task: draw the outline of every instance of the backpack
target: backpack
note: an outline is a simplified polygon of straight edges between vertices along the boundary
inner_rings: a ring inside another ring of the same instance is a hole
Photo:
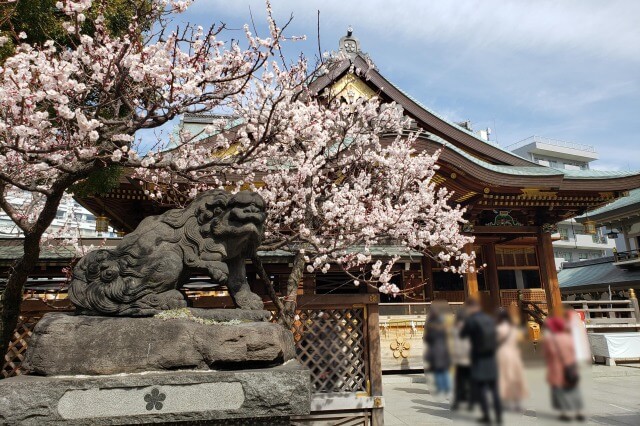
[[[495,353],[497,345],[497,332],[495,323],[493,319],[487,315],[481,314],[475,316],[476,324],[478,331],[478,335],[474,352],[480,356],[487,356],[492,355]]]

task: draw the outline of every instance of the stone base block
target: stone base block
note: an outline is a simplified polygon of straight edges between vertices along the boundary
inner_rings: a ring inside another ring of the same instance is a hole
[[[303,368],[295,361],[290,361],[281,366],[265,369],[229,371],[182,371],[143,373],[97,376],[61,376],[53,377],[21,376],[0,380],[0,424],[40,425],[53,424],[78,425],[112,425],[154,423],[243,424],[269,425],[287,424],[290,416],[308,415],[310,407],[310,380],[309,371]]]
[[[263,321],[257,322],[203,323],[183,318],[162,319],[153,317],[143,318],[81,316],[65,313],[49,313],[44,316],[35,327],[27,352],[24,367],[32,374],[48,376],[63,375],[97,375],[185,369],[236,369],[268,367],[281,364],[295,358],[294,340],[290,331],[277,324]],[[230,315],[240,315],[234,310],[228,310]],[[216,321],[222,320],[218,315]]]

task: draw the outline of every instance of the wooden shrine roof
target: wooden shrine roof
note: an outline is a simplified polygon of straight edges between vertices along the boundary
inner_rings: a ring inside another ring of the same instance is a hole
[[[540,226],[577,216],[606,204],[640,186],[640,174],[628,172],[609,172],[586,170],[561,170],[534,163],[505,150],[480,138],[467,129],[448,121],[415,100],[389,81],[361,54],[355,54],[352,58],[330,66],[328,72],[314,80],[311,86],[313,93],[321,97],[338,84],[342,90],[350,85],[361,93],[378,94],[385,102],[393,101],[402,106],[421,132],[416,144],[417,149],[431,152],[441,150],[438,162],[440,168],[434,179],[435,183],[454,192],[451,199],[467,208],[467,217],[474,226],[496,225],[498,216],[508,219],[513,226]],[[172,205],[159,203],[147,197],[138,182],[124,176],[119,188],[99,197],[78,199],[83,206],[97,215],[104,214],[110,218],[112,226],[126,232],[133,230],[144,217],[166,211]],[[357,69],[368,70],[364,79],[351,74],[352,65]]]

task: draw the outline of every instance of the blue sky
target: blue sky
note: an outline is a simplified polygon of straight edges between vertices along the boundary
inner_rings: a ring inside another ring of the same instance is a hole
[[[494,139],[503,147],[535,134],[595,146],[601,159],[591,165],[595,168],[613,170],[640,170],[640,1],[558,0],[500,0],[348,1],[274,0],[272,5],[276,19],[282,25],[292,13],[295,18],[288,30],[289,35],[307,34],[308,41],[288,44],[286,54],[293,55],[303,52],[312,59],[317,55],[317,11],[320,10],[320,36],[322,50],[335,50],[339,39],[351,24],[364,52],[369,53],[382,74],[430,108],[454,121],[471,120],[475,129],[492,127]],[[240,0],[196,0],[187,13],[176,19],[206,26],[216,22],[225,22],[229,28],[238,28],[250,20],[249,7],[253,13],[260,35],[266,35],[264,24],[265,7],[262,1]],[[243,37],[240,32],[230,31],[228,37]]]

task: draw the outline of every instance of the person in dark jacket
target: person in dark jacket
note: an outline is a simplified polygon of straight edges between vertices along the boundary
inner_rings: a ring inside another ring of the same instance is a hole
[[[498,371],[496,358],[497,342],[496,324],[493,318],[481,311],[479,302],[475,299],[469,299],[466,304],[468,316],[460,333],[461,337],[468,337],[471,342],[471,377],[474,387],[476,399],[480,404],[483,416],[478,422],[483,423],[491,423],[488,405],[487,394],[491,394],[497,423],[502,423],[502,408],[498,390]]]
[[[426,360],[429,366],[429,370],[433,372],[436,386],[436,394],[440,394],[449,395],[451,388],[449,374],[449,370],[451,366],[451,362],[448,345],[448,332],[446,325],[442,307],[438,304],[433,304],[424,328],[425,332],[423,339],[427,345]]]
[[[453,330],[452,343],[452,361],[455,368],[453,400],[451,406],[451,410],[456,411],[462,401],[467,401],[467,407],[468,411],[472,411],[473,407],[472,388],[470,373],[471,357],[471,343],[469,339],[460,337],[460,333],[464,325],[466,318],[466,309],[463,307],[457,311]]]

